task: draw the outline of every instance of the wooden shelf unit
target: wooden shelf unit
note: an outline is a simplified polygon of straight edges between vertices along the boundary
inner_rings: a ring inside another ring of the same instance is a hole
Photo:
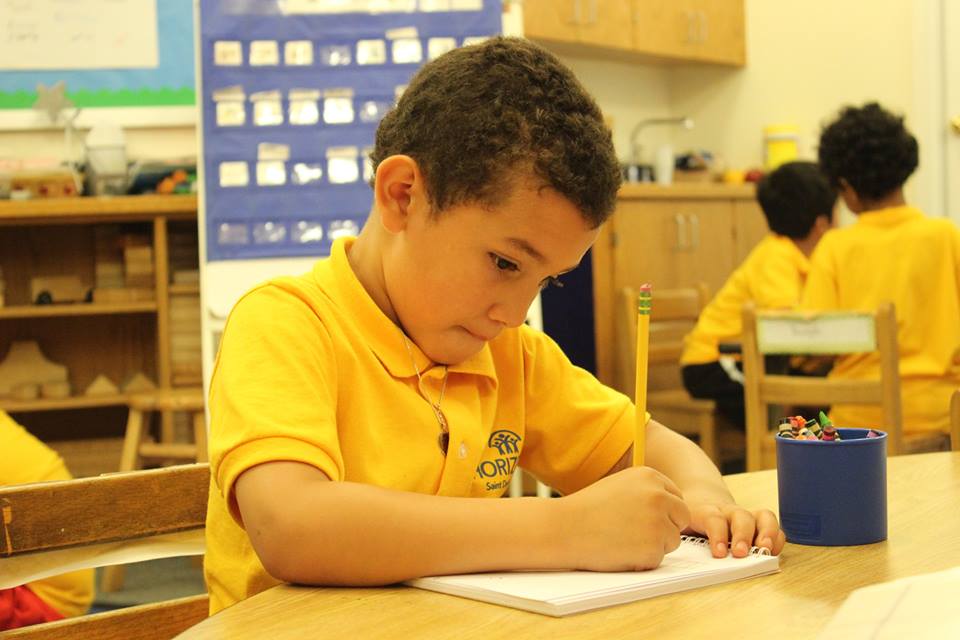
[[[40,398],[28,401],[0,398],[0,408],[29,424],[29,413],[126,405],[127,395],[83,396],[83,392],[98,375],[105,374],[119,387],[134,373],[143,372],[161,388],[172,388],[174,379],[171,361],[170,295],[199,295],[199,284],[171,284],[168,242],[171,224],[181,231],[195,233],[198,199],[191,195],[152,196],[152,195],[0,201],[0,265],[6,284],[5,306],[0,307],[0,362],[15,340],[36,340],[48,359],[67,366],[73,396],[62,399]],[[128,302],[30,305],[29,278],[42,275],[77,274],[88,288],[94,284],[95,229],[101,225],[119,225],[122,231],[149,236],[153,251],[155,300]],[[163,415],[165,431],[172,422],[172,415]],[[70,418],[82,426],[82,415]]]
[[[158,305],[153,301],[141,301],[143,302],[120,303],[89,303],[37,305],[21,305],[0,307],[0,319],[9,318],[28,318],[125,314],[150,313],[156,312]]]

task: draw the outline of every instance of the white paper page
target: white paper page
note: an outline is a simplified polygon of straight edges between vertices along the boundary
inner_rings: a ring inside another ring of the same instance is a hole
[[[138,541],[125,541],[80,547],[38,554],[29,554],[8,558],[0,558],[0,589],[10,588],[51,576],[82,569],[170,557],[201,555],[205,552],[205,531],[200,529],[145,538]]]
[[[960,567],[944,571],[911,577],[858,589],[850,595],[819,636],[817,640],[899,640],[905,638],[912,640],[953,639],[960,638],[960,610],[957,606],[960,589]]]
[[[735,558],[730,555],[722,559],[713,558],[708,547],[683,542],[679,548],[665,557],[659,568],[650,571],[614,573],[588,572],[511,572],[432,577],[410,581],[411,586],[430,589],[454,587],[459,595],[481,592],[555,604],[564,604],[621,593],[638,592],[661,585],[694,582],[704,576],[731,573],[732,578],[743,577],[744,569],[750,575],[775,571],[779,565],[778,558],[770,556],[752,555],[745,558]]]

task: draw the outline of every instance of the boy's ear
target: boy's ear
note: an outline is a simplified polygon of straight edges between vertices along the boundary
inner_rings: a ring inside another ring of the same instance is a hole
[[[849,210],[853,213],[857,214],[863,211],[864,207],[860,199],[859,195],[846,179],[841,177],[838,182],[840,195]]]
[[[393,155],[386,158],[380,162],[377,168],[374,187],[374,204],[379,214],[381,223],[389,232],[396,233],[405,229],[411,216],[429,210],[423,176],[416,161],[408,155]]]

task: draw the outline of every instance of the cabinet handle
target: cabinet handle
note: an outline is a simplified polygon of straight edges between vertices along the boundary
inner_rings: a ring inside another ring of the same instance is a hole
[[[571,24],[576,25],[580,25],[582,22],[581,0],[571,0],[572,6],[572,10],[573,16]]]
[[[594,25],[597,24],[598,18],[598,0],[589,0],[589,7],[588,24]]]
[[[699,31],[699,41],[701,44],[706,42],[708,38],[708,17],[706,13],[702,11],[698,11],[700,28]]]
[[[683,250],[687,248],[687,222],[685,214],[677,213],[674,217],[677,233],[677,240],[675,246],[675,250]]]
[[[695,19],[695,13],[688,10],[684,10],[684,14],[687,20],[687,25],[686,44],[692,44],[696,42],[696,33],[697,27]]]
[[[699,216],[696,214],[688,214],[691,232],[690,235],[690,241],[688,244],[687,248],[694,250],[698,248],[700,243],[700,239]]]

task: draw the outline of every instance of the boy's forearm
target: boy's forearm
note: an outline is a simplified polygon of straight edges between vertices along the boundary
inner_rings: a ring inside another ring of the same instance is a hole
[[[699,501],[707,501],[721,503],[734,501],[725,484],[719,471],[707,455],[692,441],[651,420],[648,424],[648,465],[656,469],[674,481],[688,502]]]
[[[446,498],[385,489],[356,483],[319,481],[316,487],[299,491],[293,503],[283,505],[287,513],[279,516],[281,529],[271,531],[271,537],[283,541],[282,547],[269,550],[268,570],[279,579],[306,584],[360,586],[388,584],[426,575],[526,568],[564,568],[562,541],[566,538],[555,530],[562,525],[558,501],[533,498],[503,499]]]

